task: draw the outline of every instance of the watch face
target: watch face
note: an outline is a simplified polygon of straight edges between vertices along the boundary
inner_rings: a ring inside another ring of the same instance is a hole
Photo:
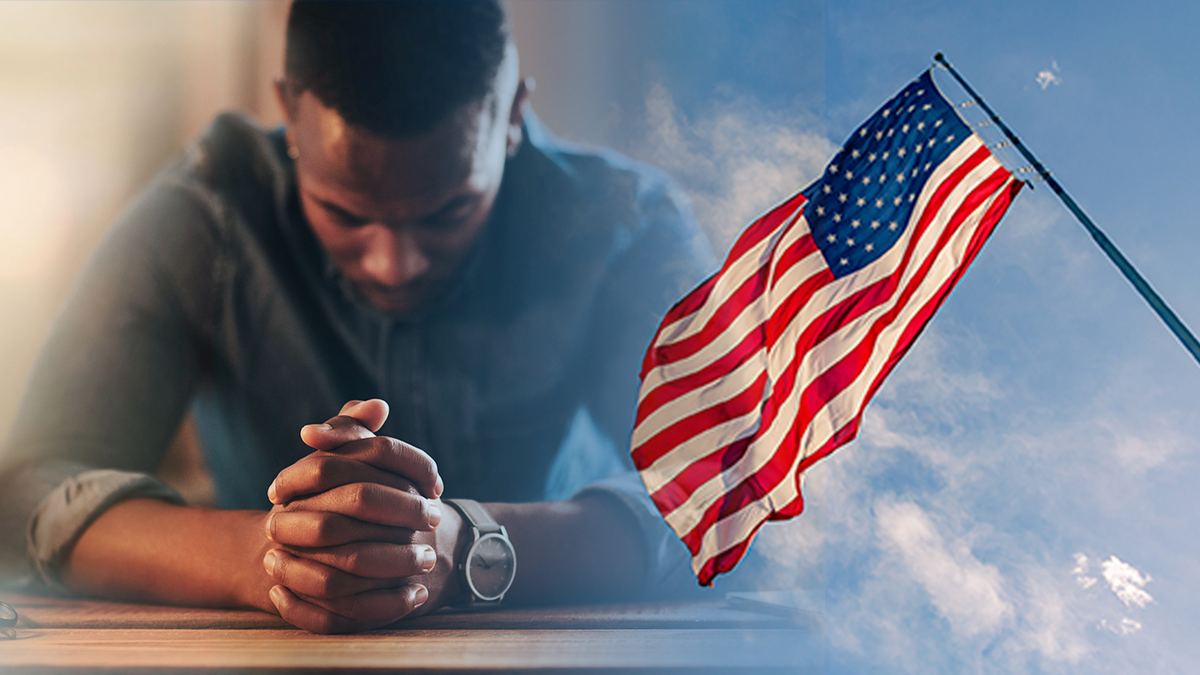
[[[515,552],[507,539],[495,533],[482,536],[469,551],[466,567],[467,580],[477,597],[487,601],[499,599],[508,589],[515,575]]]

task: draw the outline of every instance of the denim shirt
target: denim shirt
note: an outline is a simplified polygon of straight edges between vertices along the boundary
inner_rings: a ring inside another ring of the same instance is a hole
[[[567,498],[581,490],[604,491],[631,510],[643,532],[651,579],[688,556],[659,518],[630,469],[627,450],[642,354],[667,308],[714,267],[711,255],[680,191],[662,173],[606,151],[575,147],[549,136],[531,115],[526,120],[526,141],[508,164],[490,220],[448,289],[418,312],[398,316],[375,311],[342,278],[303,217],[282,130],[265,131],[243,116],[224,115],[157,178],[126,212],[90,261],[44,346],[0,461],[0,572],[8,576],[36,574],[54,587],[59,567],[82,531],[110,504],[135,495],[180,501],[170,489],[151,477],[186,412],[193,413],[220,508],[267,509],[265,490],[279,471],[311,452],[299,441],[299,427],[332,417],[346,400],[378,397],[390,402],[391,415],[380,432],[423,448],[437,461],[449,497],[512,502]]]

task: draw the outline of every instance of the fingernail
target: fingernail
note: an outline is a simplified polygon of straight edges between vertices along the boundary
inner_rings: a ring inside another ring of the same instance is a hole
[[[434,498],[440,498],[440,497],[444,491],[444,483],[443,479],[439,476],[435,484],[434,489]]]
[[[426,547],[421,553],[420,565],[421,565],[422,572],[426,573],[432,570],[436,563],[436,553],[432,547]]]
[[[417,589],[414,594],[414,608],[420,607],[422,605],[428,600],[429,593],[426,587],[417,584]]]
[[[269,516],[265,524],[265,533],[268,539],[274,541],[274,524],[275,514],[273,513],[269,515]]]
[[[274,480],[268,488],[267,493],[268,498],[272,503],[276,503],[277,493],[276,484]]]
[[[273,604],[278,608],[283,599],[283,594],[280,586],[273,586],[269,592],[269,597]]]
[[[273,549],[268,551],[263,560],[264,567],[269,575],[274,576],[279,557],[277,551]]]
[[[442,515],[440,505],[434,501],[426,500],[423,508],[427,521],[431,528],[436,528],[440,523],[442,519]]]

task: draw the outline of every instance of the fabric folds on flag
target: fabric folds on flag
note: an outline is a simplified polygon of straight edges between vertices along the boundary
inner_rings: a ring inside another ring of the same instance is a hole
[[[693,569],[703,586],[738,564],[763,523],[797,516],[804,510],[800,479],[807,468],[856,436],[865,406],[964,273],[1023,184],[1007,171],[955,112],[927,71],[892,99],[854,133],[818,181],[753,222],[737,240],[720,270],[670,309],[645,356],[632,445],[632,458],[654,503],[693,555]]]

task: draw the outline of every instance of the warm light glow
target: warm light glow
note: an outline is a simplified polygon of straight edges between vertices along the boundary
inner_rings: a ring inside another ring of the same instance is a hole
[[[30,147],[15,145],[0,146],[0,281],[20,281],[47,277],[53,272],[71,226],[70,192],[62,171],[55,161],[45,153]]]

